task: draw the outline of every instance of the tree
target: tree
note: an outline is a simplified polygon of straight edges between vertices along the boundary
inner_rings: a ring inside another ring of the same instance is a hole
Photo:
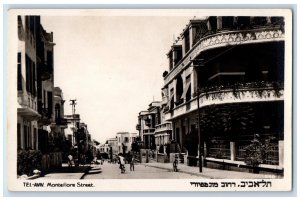
[[[258,173],[259,171],[258,166],[259,168],[259,165],[267,161],[268,155],[274,146],[276,144],[273,142],[275,139],[275,137],[270,137],[264,140],[262,139],[261,138],[259,134],[255,134],[254,138],[249,145],[245,147],[246,157],[245,156],[244,162],[252,167],[254,173]]]

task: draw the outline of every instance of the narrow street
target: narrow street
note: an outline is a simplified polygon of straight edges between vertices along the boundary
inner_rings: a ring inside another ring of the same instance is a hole
[[[175,172],[163,169],[156,168],[150,167],[144,165],[138,164],[135,165],[135,171],[130,171],[130,167],[129,164],[125,164],[126,172],[122,175],[121,172],[119,168],[119,164],[113,164],[105,162],[101,167],[102,169],[102,173],[96,174],[90,174],[85,176],[84,179],[183,179],[200,178],[199,176],[193,175],[188,174],[179,172]]]

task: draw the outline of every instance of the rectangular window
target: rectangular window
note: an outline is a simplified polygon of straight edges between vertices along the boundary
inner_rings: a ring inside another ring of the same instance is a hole
[[[128,137],[125,137],[125,143],[128,143],[129,141]]]
[[[47,91],[43,90],[43,108],[47,108],[46,101],[46,92]]]
[[[33,147],[32,145],[33,149],[37,149],[37,145],[36,147],[37,143],[37,130],[38,129],[34,128],[33,139]]]
[[[53,103],[52,98],[52,92],[49,92],[48,90],[47,94],[48,102],[48,114],[50,118],[52,114],[52,110],[53,106],[52,103],[53,105],[52,101]]]
[[[17,71],[17,89],[18,91],[22,91],[22,71],[21,58],[21,54],[19,51],[18,56]]]
[[[27,147],[30,149],[32,149],[32,139],[31,126],[27,126],[28,131],[27,134]]]
[[[31,92],[31,82],[30,84],[31,80],[31,66],[30,57],[29,59],[28,55],[26,55],[26,88],[27,92]]]
[[[52,71],[53,67],[53,53],[51,51],[47,51],[47,59],[48,69]]]
[[[185,48],[185,53],[187,53],[190,49],[190,44],[189,31],[185,31],[187,32],[184,34]]]
[[[32,75],[31,80],[32,84],[31,82],[32,86],[32,95],[35,96],[36,96],[36,75],[35,70],[36,72],[35,64],[36,63],[32,62]]]
[[[30,29],[33,35],[35,36],[35,26],[34,21],[35,23],[35,17],[34,16],[30,16],[29,22],[30,24]]]
[[[18,122],[17,127],[17,148],[20,149],[21,149],[21,126]]]
[[[24,125],[24,148],[27,149],[28,145],[28,130],[26,125]]]

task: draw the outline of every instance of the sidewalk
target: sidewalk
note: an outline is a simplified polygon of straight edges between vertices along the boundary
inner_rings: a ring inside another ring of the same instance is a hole
[[[58,169],[57,169],[52,172],[45,175],[34,180],[39,180],[58,179],[75,179],[77,180],[83,178],[83,177],[91,168],[91,166],[87,165],[88,166],[70,167],[69,168],[67,164],[62,164],[62,167]]]
[[[208,179],[279,179],[284,177],[278,175],[272,174],[255,174],[247,172],[240,172],[236,171],[224,170],[208,168],[203,167],[202,169],[202,173],[199,172],[199,167],[188,166],[184,164],[178,164],[178,172],[180,172],[189,174],[196,175],[207,178]],[[151,162],[149,163],[142,163],[142,165],[173,171],[173,168],[172,163],[163,163]]]

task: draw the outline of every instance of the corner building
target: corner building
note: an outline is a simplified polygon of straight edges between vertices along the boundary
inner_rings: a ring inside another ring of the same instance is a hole
[[[272,138],[276,142],[263,167],[271,169],[283,169],[284,133],[283,123],[284,115],[284,52],[285,40],[284,17],[255,17],[211,16],[204,19],[192,19],[181,34],[180,40],[173,44],[168,54],[169,62],[169,70],[164,73],[164,84],[162,92],[167,98],[165,113],[165,120],[172,122],[172,139],[179,143],[182,151],[188,153],[188,165],[197,165],[199,155],[198,142],[198,111],[200,115],[201,152],[206,166],[218,167],[221,162],[238,167],[244,164],[245,153],[244,147],[250,144],[255,134],[259,134],[262,139]],[[200,105],[199,110],[197,104],[198,97]]]

